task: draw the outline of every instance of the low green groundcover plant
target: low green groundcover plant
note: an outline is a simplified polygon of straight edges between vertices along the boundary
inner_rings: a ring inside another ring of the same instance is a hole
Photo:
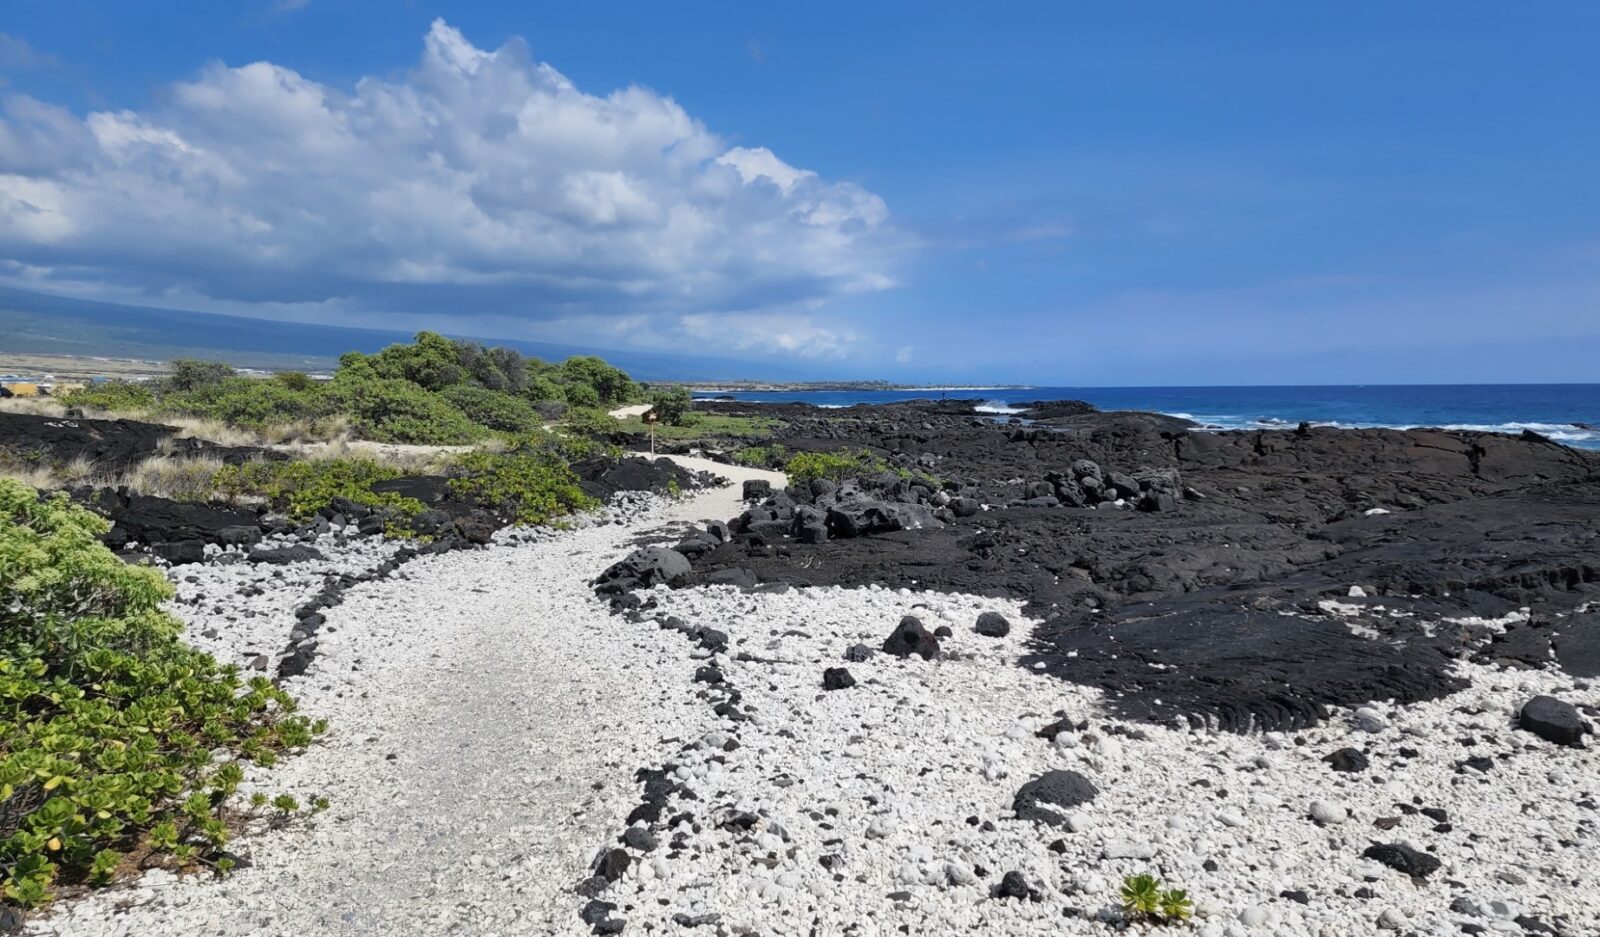
[[[764,446],[749,446],[736,452],[733,457],[734,463],[759,468],[781,468],[788,462],[788,453],[786,447],[775,444]]]
[[[375,493],[369,490],[372,484],[401,477],[402,472],[369,459],[347,458],[304,461],[250,462],[222,467],[212,479],[217,495],[231,499],[247,495],[261,497],[295,521],[309,519],[338,496],[375,509],[387,510],[398,520],[409,520],[425,509],[421,501],[391,493]]]
[[[459,474],[449,482],[453,493],[481,504],[517,523],[533,525],[546,523],[575,512],[593,509],[599,504],[577,485],[578,480],[561,453],[529,444],[505,452],[473,451],[456,459],[452,472]]]
[[[862,449],[857,451],[841,450],[834,452],[804,452],[796,454],[788,460],[785,470],[792,485],[817,479],[826,479],[836,482],[878,475],[890,469],[887,463],[867,450]]]
[[[282,753],[303,749],[323,727],[295,714],[295,700],[262,677],[244,681],[239,672],[180,641],[181,623],[159,608],[173,590],[157,570],[126,565],[97,540],[108,524],[60,495],[44,500],[22,483],[0,479],[0,875],[5,901],[28,908],[47,902],[63,887],[101,885],[134,861],[227,871],[228,803],[244,777],[243,764],[271,765]]]

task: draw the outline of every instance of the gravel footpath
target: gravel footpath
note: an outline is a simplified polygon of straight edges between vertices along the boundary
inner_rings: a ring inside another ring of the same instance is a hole
[[[249,837],[236,844],[252,863],[222,882],[152,872],[136,884],[65,905],[33,925],[33,933],[94,935],[217,934],[339,935],[465,933],[543,934],[584,932],[571,891],[596,849],[616,835],[638,794],[631,774],[679,737],[697,737],[713,717],[693,700],[680,642],[663,632],[628,628],[593,597],[585,582],[623,554],[641,525],[612,523],[549,536],[531,544],[418,558],[392,581],[356,587],[329,615],[313,669],[288,684],[308,714],[330,719],[327,740],[264,776],[263,790],[329,798],[333,807],[305,828]],[[699,516],[695,499],[649,511],[654,520]]]

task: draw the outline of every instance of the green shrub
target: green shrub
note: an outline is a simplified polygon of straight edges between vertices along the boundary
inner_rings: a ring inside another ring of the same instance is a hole
[[[526,398],[536,403],[544,401],[550,401],[564,403],[568,401],[567,389],[562,385],[547,375],[541,374],[530,379],[523,393]],[[592,405],[598,405],[598,395],[595,393]]]
[[[157,570],[127,565],[97,541],[108,523],[60,496],[42,502],[32,488],[0,479],[0,870],[6,900],[25,907],[46,903],[60,885],[105,885],[128,854],[140,852],[181,867],[206,866],[225,872],[232,862],[218,853],[229,837],[223,814],[244,775],[242,762],[271,765],[281,753],[305,747],[322,728],[295,714],[294,699],[261,676],[245,682],[235,667],[225,666],[180,641],[181,623],[160,609],[173,590]]]
[[[281,371],[274,374],[272,379],[293,391],[302,392],[310,391],[318,386],[318,382],[306,373],[297,371]]]
[[[409,381],[426,390],[435,391],[460,383],[468,377],[467,370],[460,365],[460,352],[453,341],[435,333],[425,331],[417,333],[412,344],[398,344],[389,346],[367,360],[379,377]]]
[[[348,418],[357,436],[380,442],[451,445],[469,444],[495,432],[523,433],[566,415],[566,408],[591,409],[622,403],[636,396],[640,387],[624,372],[593,356],[575,356],[560,365],[548,364],[506,348],[452,340],[436,333],[420,332],[412,343],[391,345],[375,355],[344,353],[333,381],[319,382],[300,372],[281,372],[268,379],[241,378],[226,364],[187,359],[173,361],[173,375],[153,385],[127,383],[101,384],[75,391],[62,399],[69,404],[114,411],[140,410],[210,419],[274,436],[272,428],[317,427],[325,418]],[[668,422],[686,424],[695,417],[687,412],[687,392],[677,388],[661,396]],[[579,417],[580,425],[611,435],[619,431],[587,417]]]
[[[543,524],[566,515],[598,506],[598,502],[583,492],[565,459],[557,452],[536,448],[519,448],[508,452],[473,451],[458,458],[451,471],[459,476],[451,480],[450,487],[457,496],[470,499],[520,524]]]
[[[189,392],[168,394],[162,400],[162,411],[219,420],[234,426],[259,429],[269,425],[330,415],[335,405],[323,388],[314,385],[303,389],[296,389],[286,382],[239,377],[232,377]]]
[[[878,475],[890,469],[887,463],[867,450],[863,449],[853,452],[844,449],[833,452],[801,452],[790,458],[785,467],[791,486],[817,479],[827,479],[839,483],[847,480]]]
[[[512,394],[469,384],[460,384],[447,388],[442,394],[443,398],[474,422],[494,430],[513,433],[526,432],[542,425],[540,416],[528,401]]]
[[[585,436],[555,433],[541,428],[530,432],[505,437],[506,446],[503,451],[514,452],[525,452],[534,451],[552,453],[568,461],[576,461],[598,457],[621,458],[623,454],[619,446]]]
[[[369,490],[373,483],[401,477],[401,472],[368,459],[353,458],[304,461],[250,462],[222,467],[212,479],[217,494],[230,499],[248,495],[262,498],[294,520],[304,520],[313,516],[338,496],[372,508],[388,510],[403,522],[412,518],[425,509],[422,502],[392,493],[374,493]]]
[[[190,392],[218,384],[236,376],[236,370],[227,363],[188,358],[178,358],[170,362],[171,372],[162,382],[165,389],[181,392]]]
[[[669,425],[683,425],[692,405],[692,398],[687,388],[681,386],[652,390],[649,398],[651,406],[661,421]]]
[[[592,409],[600,407],[601,403],[601,397],[594,387],[585,383],[573,383],[564,386],[565,400],[575,408]]]
[[[430,393],[410,381],[398,379],[345,379],[342,375],[331,384],[330,392],[343,410],[351,415],[361,437],[383,442],[450,445],[470,443],[484,435],[483,430],[438,395]]]
[[[571,433],[592,438],[609,439],[621,433],[624,428],[622,423],[605,411],[589,408],[573,408],[566,413],[562,426]]]
[[[635,392],[635,385],[626,373],[595,356],[574,356],[563,362],[560,369],[564,379],[569,385],[568,400],[576,406],[593,406],[572,397],[572,389],[577,386],[586,386],[594,391],[600,404],[616,404],[624,402]]]
[[[90,385],[70,392],[59,399],[69,406],[92,408],[115,412],[148,409],[154,406],[156,399],[150,386],[142,383],[122,381],[110,381]]]
[[[733,460],[737,464],[760,468],[782,468],[789,458],[787,450],[784,446],[775,444],[768,446],[751,446],[740,450],[733,455]]]

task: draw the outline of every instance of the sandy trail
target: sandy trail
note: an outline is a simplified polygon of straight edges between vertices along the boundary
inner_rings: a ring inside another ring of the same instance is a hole
[[[263,790],[329,796],[334,806],[307,831],[269,833],[240,841],[252,864],[222,882],[154,873],[130,888],[101,893],[34,924],[35,934],[259,934],[340,935],[584,933],[570,891],[595,853],[618,834],[638,797],[633,771],[656,763],[669,739],[694,737],[708,728],[712,715],[695,700],[680,636],[612,618],[586,582],[628,551],[635,535],[671,520],[727,515],[725,489],[688,497],[643,520],[588,528],[534,545],[424,557],[407,566],[405,579],[359,587],[330,614],[318,661],[305,677],[288,683],[306,712],[331,720],[327,740],[268,775]]]
[[[748,480],[763,480],[769,482],[775,490],[787,487],[787,478],[784,473],[738,465],[723,464],[706,458],[681,455],[663,455],[668,459],[686,469],[712,473],[730,479],[730,485],[697,493],[695,497],[679,503],[674,512],[674,519],[693,521],[713,519],[726,521],[739,515],[745,508],[741,495],[743,483]]]

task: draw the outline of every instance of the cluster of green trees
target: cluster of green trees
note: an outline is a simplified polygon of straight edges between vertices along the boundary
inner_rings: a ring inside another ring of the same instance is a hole
[[[450,339],[435,333],[421,332],[411,344],[397,344],[371,355],[354,352],[343,355],[332,381],[317,381],[297,372],[280,373],[267,380],[240,377],[226,364],[193,360],[174,361],[172,375],[154,384],[102,384],[76,391],[65,398],[67,403],[116,411],[138,410],[215,419],[231,425],[259,429],[282,424],[339,417],[351,420],[358,435],[375,441],[424,444],[466,444],[496,432],[527,433],[572,411],[604,409],[644,398],[645,390],[621,370],[594,356],[576,356],[558,364],[524,356],[512,349]]]

